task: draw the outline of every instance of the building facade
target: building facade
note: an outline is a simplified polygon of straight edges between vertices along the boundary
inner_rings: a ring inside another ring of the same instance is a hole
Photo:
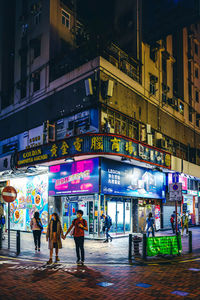
[[[119,1],[115,1],[114,35],[115,40],[102,44],[101,38],[97,41],[84,23],[84,18],[78,14],[78,2],[51,0],[38,1],[19,1],[15,11],[15,41],[13,94],[12,101],[1,95],[1,108],[0,123],[1,133],[0,150],[1,178],[2,186],[6,185],[8,180],[19,189],[20,198],[13,207],[14,221],[19,222],[20,210],[23,210],[21,220],[23,224],[22,230],[29,230],[28,222],[35,209],[41,211],[45,224],[53,210],[57,210],[62,216],[64,228],[68,227],[78,208],[82,207],[90,225],[89,236],[100,235],[102,227],[101,212],[111,214],[113,221],[113,231],[117,234],[144,230],[146,217],[153,210],[158,229],[170,226],[169,220],[175,204],[168,199],[168,183],[174,180],[169,175],[175,172],[179,173],[179,180],[183,182],[187,181],[187,192],[179,206],[181,213],[188,206],[193,224],[199,224],[198,198],[200,170],[199,151],[200,147],[199,106],[199,24],[189,25],[169,34],[161,40],[148,42],[142,39],[142,6],[136,0],[132,6],[127,0],[127,7],[131,7],[131,14],[126,18],[127,10],[119,10]],[[118,33],[122,20],[129,20],[130,31],[126,31],[126,38]],[[34,177],[45,176],[40,185]],[[70,164],[65,163],[70,157],[74,161]],[[20,185],[18,178],[23,178],[24,184]]]

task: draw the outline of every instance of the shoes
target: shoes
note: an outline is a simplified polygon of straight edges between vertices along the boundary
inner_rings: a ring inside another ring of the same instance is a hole
[[[35,251],[37,251],[37,245],[35,248]]]
[[[38,248],[38,252],[40,252],[40,248]]]
[[[108,239],[107,239],[102,243],[108,243]]]
[[[60,261],[60,259],[57,255],[55,260],[56,262]]]
[[[110,242],[112,242],[112,237],[110,237]]]
[[[47,261],[47,265],[53,264],[52,263],[52,259],[49,259],[49,261]]]
[[[81,262],[82,261],[78,260],[75,262],[79,265]]]
[[[80,263],[83,267],[84,264],[84,261],[80,261]]]

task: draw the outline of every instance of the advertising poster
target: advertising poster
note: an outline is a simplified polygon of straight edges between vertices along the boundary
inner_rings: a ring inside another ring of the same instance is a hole
[[[155,172],[149,169],[142,168],[114,161],[103,159],[101,167],[102,169],[101,181],[101,185],[102,193],[106,194],[117,195],[133,196],[138,197],[160,199],[165,198],[165,175],[160,172]]]
[[[84,160],[66,164],[51,166],[49,170],[51,174],[49,176],[49,196],[60,195],[67,195],[81,193],[98,193],[99,189],[99,158],[94,158],[92,159]]]
[[[38,211],[40,213],[40,217],[42,221],[45,233],[48,223],[48,175],[39,175],[37,176],[32,176],[23,178],[14,179],[10,180],[10,185],[16,189],[17,193],[17,199],[10,204],[11,216],[11,229],[18,230],[27,231],[31,231],[30,224],[31,219],[33,216],[35,211]]]

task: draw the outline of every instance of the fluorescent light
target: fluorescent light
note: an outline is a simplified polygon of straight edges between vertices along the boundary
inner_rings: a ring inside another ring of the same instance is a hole
[[[68,157],[70,158],[66,158],[65,161],[66,163],[70,163],[75,162],[75,159],[72,157]]]

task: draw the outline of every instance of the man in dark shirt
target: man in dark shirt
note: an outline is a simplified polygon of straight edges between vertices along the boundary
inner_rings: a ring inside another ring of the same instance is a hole
[[[73,228],[73,234],[76,247],[77,263],[78,264],[84,264],[85,257],[84,252],[84,233],[85,229],[86,231],[88,230],[87,221],[81,216],[83,216],[83,212],[82,210],[78,210],[77,213],[77,218],[73,220],[72,224],[71,225],[67,231],[65,235],[65,237]],[[81,262],[80,259],[80,251],[81,253]]]

